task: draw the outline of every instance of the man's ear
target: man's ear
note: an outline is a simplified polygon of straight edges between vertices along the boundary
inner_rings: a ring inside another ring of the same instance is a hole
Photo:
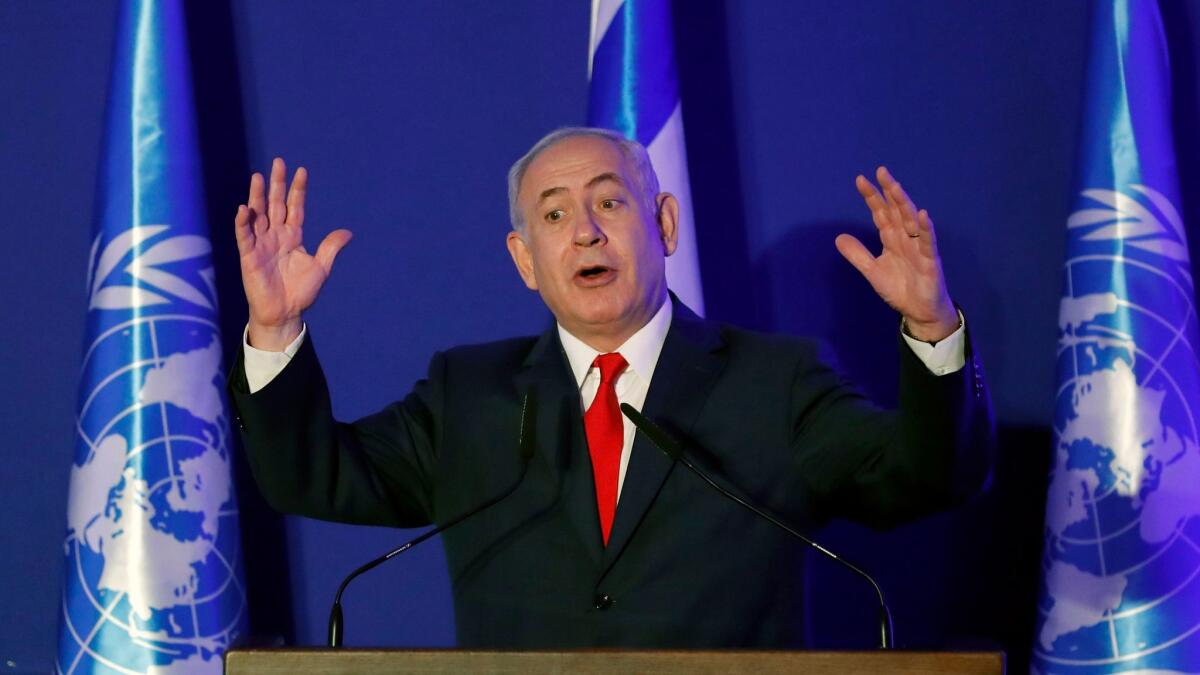
[[[677,199],[671,193],[663,192],[656,196],[656,218],[664,248],[665,256],[671,256],[677,248],[678,236],[679,206]]]
[[[527,244],[519,232],[515,230],[509,232],[506,242],[511,257],[517,270],[525,284],[530,290],[537,291],[538,287],[533,269],[532,255]]]

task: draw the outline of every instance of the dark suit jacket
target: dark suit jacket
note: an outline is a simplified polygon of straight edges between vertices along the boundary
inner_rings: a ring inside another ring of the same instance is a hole
[[[249,395],[240,358],[230,386],[253,473],[269,503],[280,511],[342,522],[407,527],[447,521],[506,489],[520,474],[518,439],[525,393],[536,393],[535,454],[526,477],[513,495],[443,535],[453,588],[459,645],[475,647],[786,647],[800,644],[802,546],[718,495],[639,436],[634,444],[608,547],[602,546],[578,392],[554,328],[540,336],[451,349],[434,357],[427,375],[404,400],[349,425],[332,419],[328,390],[310,338],[282,373],[261,391]],[[899,412],[880,411],[818,359],[815,342],[757,333],[703,320],[678,303],[642,412],[685,441],[691,453],[713,473],[804,531],[838,515],[877,527],[887,527],[960,501],[977,490],[989,474],[992,439],[991,414],[978,363],[970,352],[963,371],[934,378],[906,346],[902,348]]]

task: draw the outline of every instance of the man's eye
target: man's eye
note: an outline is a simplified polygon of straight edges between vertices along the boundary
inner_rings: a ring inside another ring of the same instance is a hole
[[[565,215],[562,210],[555,210],[546,214],[546,220],[552,222],[557,222],[561,220]]]
[[[600,202],[600,206],[602,209],[609,210],[616,208],[618,203],[615,199],[605,199]]]

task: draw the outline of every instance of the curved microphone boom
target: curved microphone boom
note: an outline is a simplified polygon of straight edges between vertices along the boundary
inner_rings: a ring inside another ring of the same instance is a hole
[[[681,463],[716,491],[808,545],[823,555],[841,564],[866,580],[872,587],[877,595],[880,607],[880,648],[887,649],[893,646],[892,618],[881,588],[867,572],[832,552],[796,530],[775,516],[714,481],[707,473],[695,465],[686,454],[682,445],[653,422],[627,403],[621,403],[620,408],[628,419],[659,449],[674,461]]]
[[[362,574],[403,553],[434,536],[451,528],[480,512],[502,501],[515,492],[526,476],[535,448],[534,436],[531,424],[536,401],[529,392],[523,397],[519,439],[521,469],[520,474],[508,489],[478,506],[384,554],[354,570],[339,585],[331,608],[328,626],[328,647],[339,648],[343,646],[344,625],[341,598],[348,584]]]

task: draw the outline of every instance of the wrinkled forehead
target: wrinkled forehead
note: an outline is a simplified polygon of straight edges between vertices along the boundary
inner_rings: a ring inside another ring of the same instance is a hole
[[[521,181],[520,190],[520,202],[528,204],[545,191],[560,188],[571,191],[583,188],[597,177],[610,175],[627,188],[633,189],[635,172],[634,164],[615,143],[605,138],[586,136],[565,139],[547,148],[531,162]]]

